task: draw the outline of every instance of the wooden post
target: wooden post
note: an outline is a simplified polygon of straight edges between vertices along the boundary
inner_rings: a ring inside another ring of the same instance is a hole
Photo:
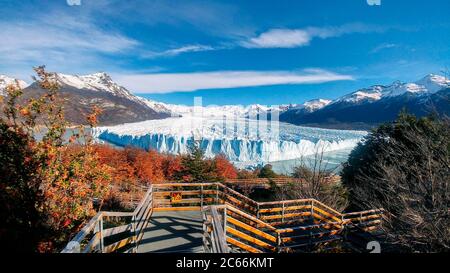
[[[201,190],[200,188],[201,196],[201,210],[203,207],[203,185],[201,185]]]
[[[279,232],[277,232],[277,252],[280,252],[281,246],[281,233]]]
[[[284,221],[285,208],[285,204],[283,201],[282,206],[282,224]]]
[[[227,220],[227,209],[228,208],[224,207],[224,220],[223,218],[224,226],[224,234],[226,238],[226,234]]]
[[[219,201],[219,184],[216,184],[216,204],[220,204]]]
[[[132,218],[132,234],[134,234],[134,240],[133,240],[134,242],[133,253],[137,253],[137,243],[138,245],[137,238],[137,227],[136,220],[136,216],[135,214]],[[144,208],[143,208],[144,210],[146,209]]]
[[[103,253],[104,253],[104,245],[103,228],[103,216],[101,216],[98,222],[99,233],[100,239],[100,252]]]
[[[260,218],[260,212],[259,203],[257,203],[257,215],[256,215],[259,220]]]
[[[313,222],[314,220],[314,199],[312,199],[311,202],[311,216],[310,216]]]

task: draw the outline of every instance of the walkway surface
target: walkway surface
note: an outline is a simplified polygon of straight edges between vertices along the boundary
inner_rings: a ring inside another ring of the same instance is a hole
[[[203,252],[202,216],[200,211],[168,211],[166,212],[154,212],[145,231],[145,233],[138,248],[138,253],[149,253],[153,252],[166,253],[174,252],[179,253],[198,253]]]

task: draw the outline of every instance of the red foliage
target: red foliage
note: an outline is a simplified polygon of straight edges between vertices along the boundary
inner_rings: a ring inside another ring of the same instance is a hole
[[[135,158],[134,166],[136,170],[137,177],[143,182],[147,183],[154,182],[154,183],[161,182],[165,180],[164,172],[162,168],[163,164],[164,157],[160,154],[153,150],[148,152],[142,151],[138,152]]]
[[[175,180],[175,174],[179,172],[183,169],[181,157],[177,156],[175,156],[167,155],[163,161],[162,166],[165,178],[170,181]]]
[[[235,179],[238,177],[238,173],[235,167],[222,155],[217,155],[213,161],[213,164],[215,164],[215,168],[216,174],[219,179]]]

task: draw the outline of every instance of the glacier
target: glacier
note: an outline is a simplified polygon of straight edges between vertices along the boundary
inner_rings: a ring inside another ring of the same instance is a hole
[[[336,130],[297,126],[277,121],[273,122],[265,120],[254,120],[239,118],[217,118],[213,117],[203,118],[188,116],[175,117],[159,120],[150,120],[113,126],[94,128],[93,135],[99,140],[123,147],[132,146],[148,150],[156,150],[161,153],[176,154],[184,154],[188,152],[188,148],[195,140],[199,141],[206,157],[211,158],[220,154],[225,155],[231,162],[240,167],[258,166],[271,162],[296,159],[319,152],[327,152],[353,148],[368,132],[362,131]]]

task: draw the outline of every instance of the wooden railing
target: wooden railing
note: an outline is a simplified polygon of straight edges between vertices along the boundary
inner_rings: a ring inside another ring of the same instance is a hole
[[[271,182],[272,183],[279,186],[284,185],[295,183],[302,183],[303,180],[299,178],[287,177],[277,177],[275,178],[250,178],[244,179],[240,178],[234,179],[226,179],[224,182],[226,185],[235,186],[233,185],[240,186],[259,187],[266,188],[270,187]],[[335,183],[340,181],[340,176],[336,175],[332,175],[327,178],[328,183]]]
[[[104,211],[98,212],[66,246],[61,253],[85,253],[94,252],[107,253],[114,252],[119,250],[125,252],[135,252],[142,237],[151,215],[153,211],[153,187],[150,186],[141,201],[133,212],[110,212]],[[105,228],[105,223],[116,224],[114,227]],[[113,219],[117,221],[110,221]]]
[[[359,228],[365,231],[371,231],[378,228],[381,222],[383,213],[382,209],[343,214],[315,199],[305,199],[268,202],[257,202],[242,194],[220,183],[165,183],[161,184],[153,184],[147,191],[144,197],[133,212],[99,212],[72,240],[62,252],[136,252],[138,246],[153,211],[188,210],[201,210],[203,215],[204,249],[208,252],[226,252],[240,250],[253,253],[290,251],[301,246],[334,240],[346,227]],[[119,221],[119,225],[105,229],[105,222],[112,219],[131,219],[124,223]]]
[[[203,222],[203,238],[204,248],[205,252],[210,253],[228,253],[229,249],[227,243],[225,234],[226,230],[225,229],[226,209],[220,206],[207,206],[202,210]]]

